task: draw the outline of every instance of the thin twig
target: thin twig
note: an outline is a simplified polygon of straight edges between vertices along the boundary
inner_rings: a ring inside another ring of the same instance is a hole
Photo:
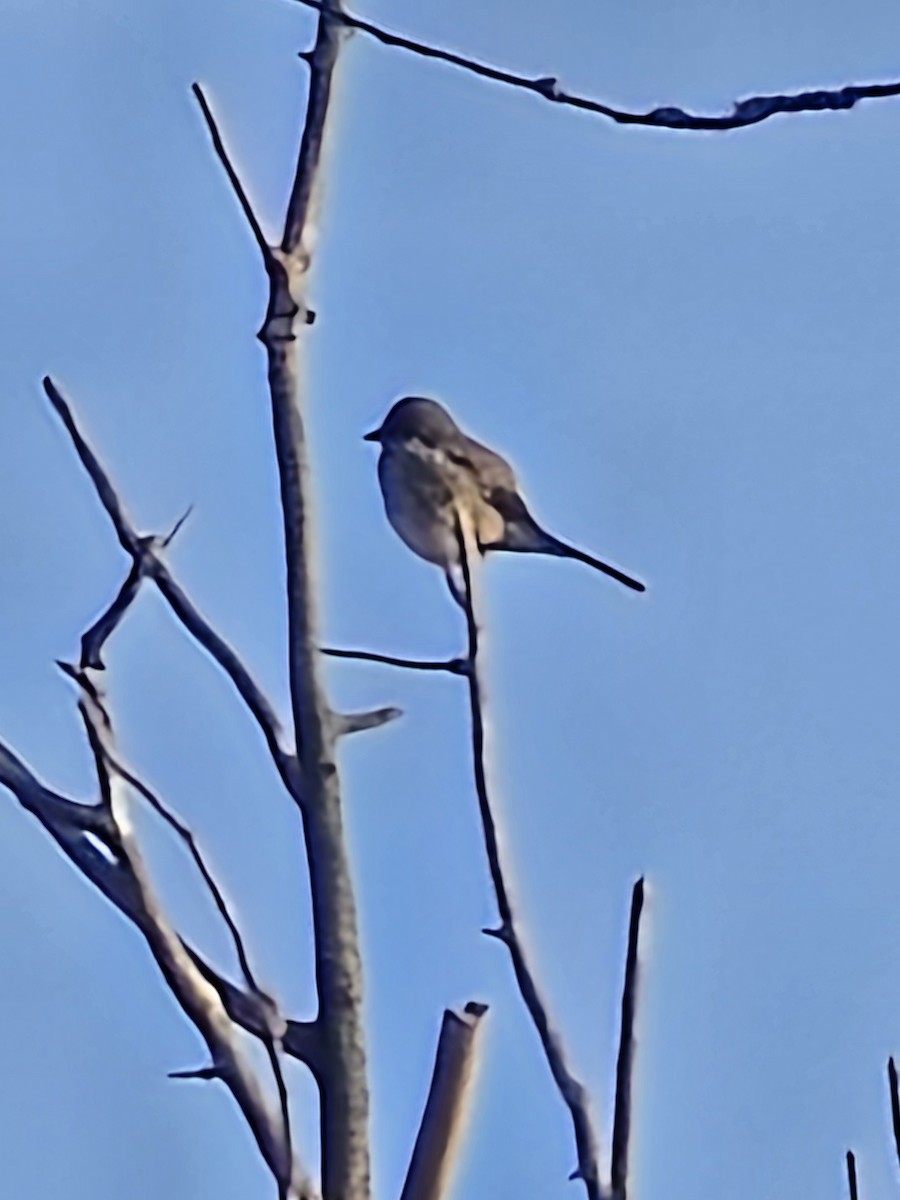
[[[625,971],[621,1007],[621,1027],[617,1066],[611,1160],[611,1187],[615,1200],[626,1200],[627,1186],[633,1073],[635,1050],[634,1026],[638,992],[639,974],[638,952],[641,916],[644,898],[644,880],[640,877],[633,887]]]
[[[341,737],[378,728],[397,719],[402,716],[402,710],[395,706],[387,706],[382,708],[352,713],[342,713],[334,714],[333,721],[334,737]]]
[[[200,84],[195,82],[191,89],[198,102],[211,138],[214,150],[224,169],[268,270],[274,259],[272,248],[266,238],[243,185],[231,160],[211,109]]]
[[[152,579],[174,614],[188,632],[228,676],[260,728],[282,780],[296,800],[299,784],[295,761],[282,745],[280,723],[270,703],[236,652],[204,619],[156,553],[156,539],[139,535],[132,524],[107,473],[78,427],[68,404],[52,380],[46,376],[43,381],[44,391],[62,422],[124,549],[141,575]],[[123,597],[134,570],[114,603],[88,633],[93,635],[87,647],[88,659],[102,647],[104,628],[111,621],[113,610],[124,602]],[[115,615],[116,624],[122,615],[116,610]]]
[[[141,583],[144,577],[143,559],[137,558],[132,561],[131,568],[117,595],[108,607],[81,637],[81,668],[103,669],[102,652],[106,642],[118,626],[139,593]]]
[[[94,485],[99,499],[111,521],[122,546],[133,559],[140,558],[140,540],[127,517],[110,479],[78,427],[67,403],[50,377],[45,375],[42,382],[45,393],[69,435],[78,457]]]
[[[243,1113],[265,1159],[277,1179],[293,1174],[295,1195],[301,1200],[316,1200],[318,1192],[296,1163],[289,1171],[281,1121],[276,1120],[217,995],[195,967],[187,951],[166,920],[150,886],[138,851],[127,831],[116,825],[110,811],[98,806],[76,804],[43,787],[29,769],[7,747],[0,742],[0,784],[10,790],[24,808],[35,816],[79,870],[141,931],[160,970],[181,1007],[197,1027],[207,1045],[216,1077],[226,1084]],[[85,833],[93,834],[115,849],[114,857],[100,852]],[[98,742],[103,740],[102,723],[94,723]]]
[[[855,1157],[852,1151],[848,1150],[846,1154],[846,1162],[848,1178],[849,1200],[858,1200],[858,1193],[856,1167]]]
[[[67,669],[67,673],[82,690],[79,707],[94,757],[102,796],[108,801],[114,778],[118,778],[138,793],[177,834],[186,846],[231,936],[245,981],[251,992],[272,1004],[256,982],[240,932],[221,891],[203,857],[191,830],[181,822],[143,781],[121,763],[115,750],[110,716],[104,697],[87,672]],[[287,1090],[274,1036],[270,1024],[260,1036],[265,1046],[278,1093],[287,1163],[293,1162],[291,1126]],[[278,1179],[280,1200],[287,1200],[291,1184],[291,1170],[286,1170]]]
[[[898,1089],[898,1076],[894,1058],[890,1057],[888,1061],[888,1077],[893,1136],[899,1166],[900,1164],[900,1089]]]
[[[461,1016],[449,1009],[445,1011],[440,1032],[429,1092],[400,1200],[439,1200],[447,1192],[458,1157],[457,1151],[467,1113],[477,1046],[476,1036],[487,1006],[470,1001]]]
[[[193,833],[162,801],[156,793],[118,759],[107,752],[105,757],[108,764],[130,787],[134,789],[175,832],[185,845],[212,897],[215,907],[228,929],[243,977],[250,991],[259,995],[264,994],[255,979],[241,933],[224,897],[199,848]]]
[[[488,785],[487,729],[482,657],[478,654],[484,631],[479,619],[480,609],[473,568],[478,562],[477,543],[458,513],[456,527],[465,590],[469,672],[467,676],[470,705],[474,775],[490,873],[500,917],[500,928],[486,932],[503,942],[509,952],[519,990],[537,1033],[555,1084],[570,1113],[576,1145],[577,1167],[573,1175],[584,1182],[588,1200],[604,1200],[599,1171],[598,1141],[591,1117],[587,1090],[570,1070],[561,1036],[552,1026],[547,1008],[527,959],[502,868],[496,822],[493,815]]]
[[[848,85],[835,89],[752,97],[736,103],[730,113],[718,116],[695,115],[675,106],[660,107],[645,113],[626,111],[600,101],[567,92],[560,87],[557,78],[550,75],[532,78],[491,66],[480,61],[397,34],[343,11],[337,18],[345,26],[359,31],[388,46],[399,48],[419,56],[444,62],[489,80],[524,90],[555,103],[599,115],[619,124],[644,126],[679,131],[719,132],[748,127],[762,122],[778,114],[850,109],[861,100],[900,97],[900,81],[881,84]],[[327,0],[295,0],[305,7],[322,11]]]
[[[336,658],[369,661],[415,670],[445,672],[457,675],[466,675],[469,665],[463,660],[458,658],[447,660],[416,660],[362,650],[322,647],[322,653],[327,656]]]

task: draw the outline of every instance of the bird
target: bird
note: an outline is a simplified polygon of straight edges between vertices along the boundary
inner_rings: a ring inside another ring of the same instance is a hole
[[[550,534],[536,522],[523,500],[514,469],[502,455],[465,434],[445,407],[432,398],[408,395],[393,404],[380,427],[364,435],[364,440],[380,443],[378,475],[388,521],[407,546],[420,557],[442,568],[453,598],[465,608],[465,597],[460,582],[461,569],[459,531],[468,520],[480,555],[495,551],[545,554],[579,560],[639,593],[645,591],[644,583]]]

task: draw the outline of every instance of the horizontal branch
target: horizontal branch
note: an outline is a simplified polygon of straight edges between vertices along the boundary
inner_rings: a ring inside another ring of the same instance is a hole
[[[469,670],[468,662],[459,658],[447,660],[416,660],[363,650],[324,647],[321,651],[323,655],[336,658],[368,661],[415,670],[437,672],[444,672],[456,675],[466,675]]]
[[[378,728],[397,719],[403,715],[401,709],[394,706],[390,706],[356,713],[333,714],[333,727],[335,736],[339,737]]]
[[[557,78],[550,75],[532,78],[495,67],[471,58],[388,31],[382,27],[343,11],[335,17],[346,26],[361,32],[385,45],[402,49],[413,54],[446,63],[492,81],[524,90],[555,103],[601,116],[618,124],[634,125],[680,131],[722,132],[756,125],[778,114],[844,110],[852,108],[862,100],[900,97],[900,82],[846,85],[836,89],[823,89],[791,94],[757,96],[736,102],[730,113],[714,116],[694,114],[674,106],[665,106],[643,113],[624,110],[588,97],[567,92],[561,88]],[[306,7],[322,11],[325,0],[295,0]]]

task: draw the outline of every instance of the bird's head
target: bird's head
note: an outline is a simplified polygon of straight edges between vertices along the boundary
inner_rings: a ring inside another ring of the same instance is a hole
[[[407,441],[415,438],[428,444],[435,445],[452,438],[460,431],[452,417],[436,400],[420,397],[405,397],[394,404],[380,427],[363,436],[365,440],[385,443]]]

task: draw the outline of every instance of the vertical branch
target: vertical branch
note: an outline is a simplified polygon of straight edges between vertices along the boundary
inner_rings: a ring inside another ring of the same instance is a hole
[[[466,1115],[476,1057],[477,1033],[487,1006],[473,1002],[466,1005],[463,1016],[446,1009],[441,1028],[429,1092],[400,1200],[438,1200],[445,1195],[458,1157],[457,1151]]]
[[[299,150],[297,168],[288,207],[281,249],[285,255],[293,255],[309,235],[311,221],[316,217],[321,184],[320,167],[324,144],[324,134],[334,71],[342,33],[341,26],[342,0],[325,0],[321,6],[316,42],[312,52],[306,57],[310,67],[310,83],[306,119]]]
[[[900,1090],[898,1090],[898,1075],[893,1056],[888,1059],[888,1078],[893,1137],[899,1165],[900,1165]]]
[[[371,714],[364,722],[336,718],[327,700],[322,677],[311,508],[310,465],[304,418],[305,392],[301,364],[307,330],[315,319],[308,302],[314,224],[321,192],[321,174],[333,77],[342,33],[335,15],[340,13],[340,0],[323,0],[314,48],[302,56],[310,71],[308,103],[282,239],[278,247],[268,246],[217,130],[211,110],[195,86],[214,145],[260,249],[270,286],[266,316],[258,336],[265,349],[284,530],[288,640],[288,670],[298,772],[282,774],[301,811],[309,869],[318,1002],[316,1076],[320,1091],[323,1200],[368,1200],[370,1189],[367,1074],[362,1009],[362,974],[355,900],[344,835],[335,748],[340,733],[372,726]]]
[[[849,1200],[858,1200],[858,1191],[855,1156],[852,1151],[848,1150],[846,1154],[846,1161],[848,1181]]]
[[[465,592],[465,607],[468,636],[467,677],[472,727],[473,768],[490,874],[500,917],[500,928],[489,932],[506,946],[510,955],[518,988],[534,1025],[555,1084],[570,1113],[576,1145],[577,1166],[572,1176],[583,1180],[588,1200],[604,1200],[600,1180],[597,1138],[589,1109],[589,1099],[585,1086],[571,1073],[560,1033],[552,1026],[548,1011],[527,957],[515,917],[501,862],[497,827],[492,810],[488,785],[487,723],[485,713],[485,691],[483,668],[483,626],[480,619],[480,597],[477,584],[477,567],[480,557],[474,533],[464,515],[458,512],[456,527]]]
[[[320,15],[315,46],[305,58],[310,71],[309,100],[281,245],[267,264],[271,294],[260,336],[268,357],[268,375],[284,527],[289,649],[289,677],[297,754],[302,770],[301,807],[309,868],[319,1010],[317,1021],[322,1043],[320,1094],[323,1193],[326,1200],[368,1200],[370,1189],[367,1076],[362,1009],[362,975],[355,900],[343,829],[340,788],[335,759],[335,725],[322,680],[312,527],[309,455],[303,412],[305,401],[301,356],[313,317],[307,301],[313,225],[317,212],[328,109],[341,32],[330,12],[339,10],[338,0],[331,0]]]
[[[638,952],[641,914],[644,900],[644,880],[640,877],[633,887],[625,972],[621,1008],[621,1027],[617,1068],[611,1162],[611,1187],[615,1200],[625,1200],[627,1193],[628,1156],[631,1122],[631,1105],[633,1070],[635,1050],[634,1025],[637,1000],[639,971]]]

